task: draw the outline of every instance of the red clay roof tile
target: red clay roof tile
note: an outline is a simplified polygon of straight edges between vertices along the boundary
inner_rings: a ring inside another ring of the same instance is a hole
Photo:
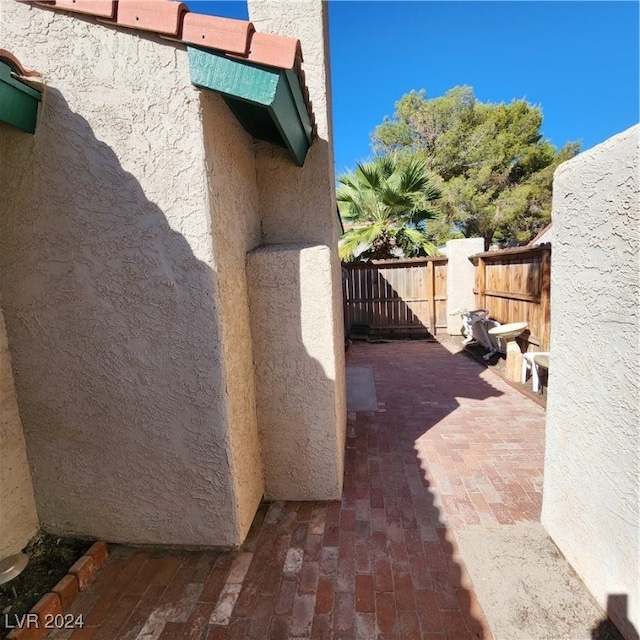
[[[17,75],[25,77],[41,77],[41,74],[35,71],[26,69],[21,63],[15,55],[4,49],[0,49],[0,59],[4,60],[13,68]]]
[[[248,52],[251,37],[255,30],[251,22],[218,17],[194,13],[187,13],[183,18],[182,41],[189,43],[245,56]]]
[[[59,9],[91,15],[98,17],[111,19],[115,16],[116,0],[53,0],[53,2],[43,3],[49,6],[53,6]]]
[[[247,57],[248,60],[257,64],[285,69],[293,69],[298,58],[302,61],[302,53],[299,39],[269,34],[254,32],[251,38],[249,50]]]
[[[99,21],[114,22],[120,26],[154,32],[170,40],[175,40],[225,52],[228,56],[249,61],[253,63],[285,70],[293,69],[297,74],[315,136],[317,132],[316,123],[302,65],[303,58],[300,41],[294,38],[256,32],[251,22],[191,13],[183,2],[170,0],[18,0],[51,8],[94,15]]]
[[[175,36],[179,38],[181,33],[183,15],[189,10],[184,3],[170,0],[119,0],[117,8],[117,25],[143,30],[156,32],[160,34]]]

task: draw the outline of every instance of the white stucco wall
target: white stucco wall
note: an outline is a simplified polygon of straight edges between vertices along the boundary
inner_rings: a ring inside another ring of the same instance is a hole
[[[22,427],[15,392],[9,349],[2,310],[0,306],[0,450],[2,457],[0,465],[0,558],[19,552],[36,532],[38,527],[38,520]]]
[[[56,532],[96,536],[116,542],[235,545],[241,541],[263,489],[250,375],[251,349],[247,345],[234,353],[234,342],[248,339],[245,276],[230,273],[258,241],[257,198],[251,139],[237,127],[223,102],[216,98],[201,103],[200,92],[191,85],[186,52],[180,45],[46,9],[7,1],[2,7],[1,47],[9,48],[27,66],[43,73],[47,87],[32,150],[25,154],[5,135],[0,142],[4,162],[0,185],[4,207],[0,223],[0,287],[15,365],[17,386],[39,513],[44,527]],[[215,252],[237,230],[240,234],[225,257]],[[203,115],[210,126],[222,123],[226,131],[203,134]],[[236,312],[232,313],[229,290],[239,287]],[[233,315],[239,325],[221,327]],[[212,227],[233,225],[213,234]]]
[[[331,281],[332,252],[325,246],[270,245],[248,254],[247,265],[250,284],[252,331],[259,338],[254,342],[257,400],[260,434],[265,465],[266,496],[271,499],[292,500],[320,500],[337,499],[341,495],[343,475],[342,449],[344,442],[344,423],[338,398],[342,391],[336,384],[335,371],[340,364],[325,339],[333,333],[334,320]]]
[[[475,284],[475,267],[468,257],[484,251],[484,238],[466,238],[450,240],[446,243],[447,267],[447,334],[452,335],[462,335],[462,323],[460,314],[454,312],[463,309],[470,310],[476,308],[475,295],[473,291]]]
[[[637,637],[640,626],[640,387],[638,372],[640,345],[639,231],[640,227],[639,143],[640,127],[635,127],[561,165],[555,173],[553,200],[554,245],[552,261],[551,307],[552,313],[551,367],[547,409],[545,474],[542,520],[550,535],[604,608],[609,600],[609,613],[627,638]],[[623,620],[627,617],[637,634]],[[621,611],[626,598],[628,612]]]

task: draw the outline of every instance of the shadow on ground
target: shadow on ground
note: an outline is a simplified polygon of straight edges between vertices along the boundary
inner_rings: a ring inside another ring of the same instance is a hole
[[[411,576],[410,596],[423,598],[427,593],[433,600],[430,628],[422,628],[423,632],[445,632],[454,637],[489,638],[490,634],[470,581],[459,556],[456,542],[436,501],[436,491],[427,478],[426,461],[415,444],[426,432],[459,408],[461,398],[483,401],[503,394],[480,377],[483,369],[471,359],[454,356],[439,344],[432,341],[396,341],[376,344],[354,343],[349,359],[349,366],[373,366],[378,404],[377,411],[356,413],[348,432],[344,502],[356,501],[366,495],[366,480],[371,484],[372,499],[382,511],[372,510],[372,527],[378,517],[386,519],[392,565],[399,572],[398,583],[402,583],[404,563],[408,565]],[[411,600],[396,592],[396,600],[404,602]],[[374,490],[374,483],[382,486]],[[400,551],[393,551],[400,544]]]

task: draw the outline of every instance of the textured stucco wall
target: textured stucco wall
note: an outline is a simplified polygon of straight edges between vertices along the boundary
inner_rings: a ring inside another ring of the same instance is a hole
[[[251,349],[232,355],[232,340],[247,338],[246,312],[238,311],[239,328],[219,328],[229,314],[228,289],[238,283],[221,275],[222,268],[237,265],[240,253],[256,242],[256,192],[249,137],[238,133],[221,99],[202,104],[199,91],[190,84],[186,52],[180,46],[69,15],[12,2],[3,4],[2,44],[27,65],[43,73],[48,86],[32,150],[25,154],[3,135],[0,148],[16,162],[4,163],[0,178],[4,208],[0,223],[0,286],[16,373],[16,383],[40,517],[44,526],[60,533],[79,533],[123,542],[234,545],[240,542],[261,486],[250,382],[227,386],[234,373],[246,374]],[[212,235],[212,225],[246,214],[242,236],[225,260],[216,261],[214,246],[225,238]],[[203,140],[203,112],[209,125],[220,121],[230,131]],[[217,187],[222,179],[247,179],[229,192]],[[215,207],[229,195],[236,200],[217,216]],[[226,166],[214,160],[218,143],[224,146]],[[238,469],[245,450],[248,454],[243,470]],[[231,419],[239,432],[230,435]]]
[[[258,416],[267,416],[278,432],[286,433],[291,429],[286,412],[278,416],[278,404],[273,394],[265,392],[269,381],[292,381],[304,370],[319,383],[302,383],[308,408],[301,407],[303,413],[322,407],[321,413],[331,421],[305,421],[315,429],[309,436],[311,442],[323,440],[327,453],[316,461],[306,458],[313,465],[326,464],[326,470],[310,469],[311,478],[318,478],[318,487],[309,485],[309,493],[301,493],[299,489],[308,483],[307,472],[300,467],[300,486],[294,493],[301,499],[312,499],[320,495],[338,497],[341,488],[346,416],[346,401],[344,363],[344,338],[341,272],[337,249],[338,231],[334,182],[327,12],[326,3],[319,0],[302,0],[295,2],[248,0],[249,16],[259,31],[300,38],[302,46],[306,81],[316,119],[318,133],[302,168],[296,166],[285,150],[262,143],[256,144],[256,168],[262,219],[262,245],[283,245],[271,253],[266,251],[249,259],[249,268],[256,270],[258,262],[275,278],[282,259],[288,264],[301,245],[324,245],[323,259],[311,260],[298,255],[297,262],[309,271],[295,277],[285,288],[303,304],[300,310],[282,302],[278,296],[268,297],[259,291],[252,291],[251,302],[259,301],[259,316],[280,327],[286,339],[283,343],[276,332],[266,334],[254,320],[253,325],[254,350],[281,363],[284,371],[267,373],[264,367],[257,367],[258,401]],[[293,488],[287,487],[282,495],[270,480],[282,473],[277,467],[282,460],[272,447],[263,451],[267,496],[287,497]],[[303,326],[309,309],[317,306],[316,298],[326,304],[331,316],[314,325],[313,347],[306,336],[303,344],[290,338],[309,332]],[[313,283],[314,296],[305,294],[309,283]],[[317,379],[317,362],[322,362],[322,376]],[[251,279],[255,284],[265,282],[265,276]],[[283,354],[282,343],[290,345]],[[261,435],[266,430],[261,422]]]
[[[476,308],[475,295],[473,291],[475,283],[475,267],[468,257],[484,251],[484,240],[480,238],[453,239],[446,243],[447,267],[447,331],[449,335],[462,335],[462,326],[461,315],[452,312],[462,309],[470,310]]]
[[[263,214],[263,242],[267,244],[294,242],[334,245],[338,238],[338,223],[336,210],[331,115],[331,88],[330,81],[327,12],[326,3],[319,0],[278,1],[268,0],[250,0],[248,4],[249,16],[258,31],[299,38],[302,45],[306,83],[309,90],[317,125],[318,135],[309,151],[303,168],[299,168],[291,161],[288,151],[266,144],[256,145],[257,173]],[[292,188],[282,189],[281,184],[290,184]]]
[[[0,451],[2,455],[0,466],[0,558],[19,552],[35,533],[38,527],[38,517],[33,492],[32,482],[27,459],[25,442],[15,392],[9,349],[2,310],[0,306]]]
[[[246,269],[246,253],[259,245],[261,239],[259,209],[253,141],[222,102],[222,98],[210,92],[201,92],[206,159],[211,197],[211,223],[217,266],[221,339],[225,366],[224,379],[229,425],[230,463],[232,472],[240,538],[244,540],[264,492],[264,482],[256,413],[253,357]]]
[[[554,245],[552,261],[552,355],[547,411],[545,475],[542,521],[548,532],[604,608],[609,596],[623,596],[611,599],[610,614],[623,630],[624,613],[615,606],[626,598],[629,621],[640,631],[640,444],[640,388],[637,365],[640,361],[639,274],[640,225],[639,142],[640,127],[635,127],[561,165],[555,173],[553,201]],[[626,637],[636,637],[627,626]]]
[[[331,283],[332,252],[325,246],[271,245],[248,254],[247,267],[250,283],[251,319],[254,336],[261,336],[254,343],[257,400],[260,434],[265,465],[266,496],[270,498],[290,500],[337,499],[341,494],[343,474],[342,448],[344,444],[344,423],[337,397],[343,390],[336,385],[335,372],[339,364],[332,349],[327,347],[326,338],[332,335],[334,319]]]

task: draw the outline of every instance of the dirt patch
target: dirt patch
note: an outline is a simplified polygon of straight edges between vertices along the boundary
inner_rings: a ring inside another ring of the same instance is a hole
[[[11,623],[16,618],[28,613],[31,608],[64,577],[68,570],[89,548],[94,542],[80,539],[55,536],[42,532],[33,538],[22,551],[30,556],[29,564],[22,573],[8,584],[0,585],[0,638],[4,638],[8,635],[7,622]]]
[[[476,526],[455,532],[461,554],[495,638],[517,640],[623,640],[617,629],[606,617],[585,586],[539,523],[519,523],[492,529]]]

